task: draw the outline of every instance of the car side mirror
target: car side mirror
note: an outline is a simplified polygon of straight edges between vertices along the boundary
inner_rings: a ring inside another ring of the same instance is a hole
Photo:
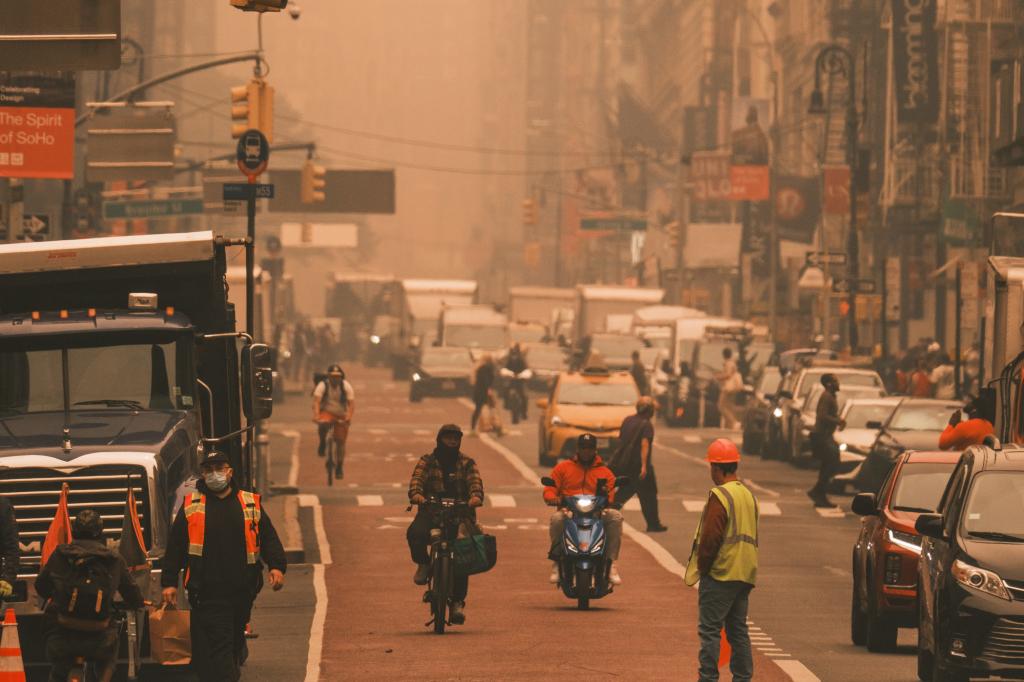
[[[545,476],[540,479],[542,484],[548,487],[556,487],[556,483],[555,483],[554,479],[549,476]]]
[[[930,513],[921,513],[915,521],[915,528],[920,535],[936,539],[943,540],[945,537],[943,519],[940,514]]]
[[[547,398],[541,398],[536,400],[536,405],[538,408],[545,409],[549,406],[549,402]]]
[[[776,396],[780,398],[789,400],[793,399],[793,395],[791,391],[781,390],[777,392]]]
[[[272,356],[270,347],[264,344],[254,343],[243,347],[241,354],[242,406],[245,417],[250,421],[261,421],[271,417],[273,409],[273,387]]]
[[[877,506],[877,499],[875,494],[870,492],[863,492],[858,494],[853,498],[851,507],[853,512],[861,516],[868,516],[877,515],[878,511]]]
[[[776,398],[776,394],[774,393],[765,393],[764,395],[764,399],[768,401],[772,401]]]
[[[873,430],[881,430],[883,425],[881,421],[868,421],[866,424],[866,428]]]

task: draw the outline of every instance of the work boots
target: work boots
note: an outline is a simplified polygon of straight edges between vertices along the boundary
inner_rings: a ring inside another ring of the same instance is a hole
[[[465,601],[452,601],[450,609],[450,620],[453,625],[461,625],[465,623],[465,615],[464,613]]]
[[[430,578],[431,570],[430,564],[418,564],[414,577],[414,583],[417,585],[424,585],[428,584]]]

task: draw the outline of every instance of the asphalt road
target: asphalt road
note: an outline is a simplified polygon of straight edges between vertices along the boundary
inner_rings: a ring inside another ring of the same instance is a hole
[[[647,536],[640,510],[626,506],[628,529],[619,566],[625,584],[583,613],[547,583],[547,508],[542,504],[537,479],[548,470],[536,467],[536,407],[527,420],[502,437],[466,437],[463,449],[479,462],[488,498],[479,521],[499,539],[499,562],[494,571],[471,579],[466,624],[439,638],[424,626],[430,614],[414,584],[404,531],[410,521],[405,490],[416,459],[431,449],[438,425],[451,420],[468,429],[469,411],[466,401],[430,398],[414,406],[407,401],[407,384],[392,382],[385,371],[353,367],[348,371],[357,393],[355,424],[350,435],[345,478],[328,488],[322,463],[315,453],[315,430],[305,396],[292,396],[275,410],[273,430],[295,438],[297,470],[288,472],[299,488],[303,536],[309,566],[296,567],[295,580],[279,595],[292,594],[294,611],[277,620],[269,598],[255,618],[261,632],[244,679],[271,679],[258,672],[259,651],[277,639],[279,629],[286,638],[285,654],[275,664],[322,675],[319,679],[536,679],[568,674],[629,679],[684,679],[696,675],[696,592],[684,585],[678,574],[685,562],[710,480],[701,453],[722,430],[658,428],[654,453],[665,533]],[[898,654],[872,654],[849,643],[850,552],[860,521],[849,512],[824,516],[814,510],[804,492],[813,483],[814,473],[774,461],[744,458],[740,474],[754,488],[762,507],[760,571],[749,614],[755,638],[755,680],[915,680],[914,631],[902,631]],[[594,647],[593,637],[604,638],[612,647]],[[294,635],[308,626],[307,638]],[[837,498],[848,509],[850,498]]]

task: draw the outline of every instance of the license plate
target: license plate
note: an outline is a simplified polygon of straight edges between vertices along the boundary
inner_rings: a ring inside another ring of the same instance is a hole
[[[452,380],[446,380],[441,382],[441,390],[455,390],[455,382]]]

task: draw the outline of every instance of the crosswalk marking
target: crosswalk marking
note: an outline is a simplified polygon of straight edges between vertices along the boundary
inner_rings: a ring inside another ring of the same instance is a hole
[[[626,502],[621,509],[625,510],[640,511],[641,507],[638,497],[633,497]]]
[[[490,494],[488,497],[492,507],[506,508],[511,507],[516,507],[516,501],[514,496],[509,494]]]
[[[773,502],[759,502],[760,516],[780,516],[782,513],[778,504]]]
[[[481,528],[485,530],[507,530],[508,526],[504,524],[490,525],[481,524]]]
[[[815,510],[822,518],[842,518],[845,516],[845,512],[840,508],[815,507]]]
[[[691,443],[697,443],[701,440],[699,436],[693,435],[684,435],[683,438],[684,442]]]
[[[384,524],[377,527],[379,529],[397,529],[400,527],[394,525],[388,524]]]
[[[538,522],[538,518],[505,518],[503,522],[514,524],[514,523],[533,524]]]
[[[380,428],[368,428],[368,432],[373,435],[382,435],[387,434],[387,430]]]
[[[357,502],[359,506],[383,506],[384,503],[382,495],[357,495]]]
[[[706,501],[700,500],[696,500],[684,499],[682,502],[684,508],[687,512],[698,513],[702,512]]]

